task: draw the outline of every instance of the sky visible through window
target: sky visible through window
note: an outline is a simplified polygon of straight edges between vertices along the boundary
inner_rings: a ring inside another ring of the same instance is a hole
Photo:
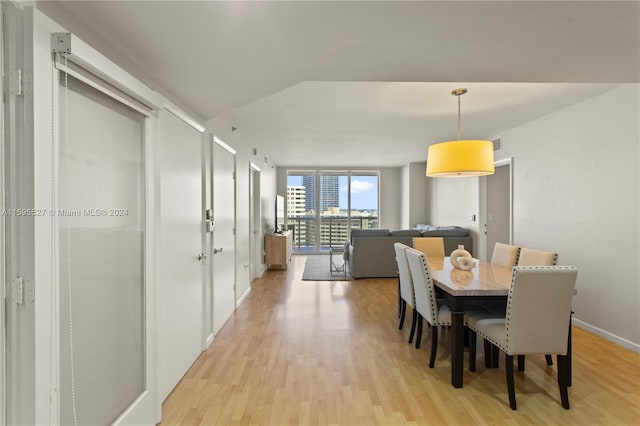
[[[378,210],[378,176],[364,175],[351,175],[351,208],[354,210]],[[339,176],[339,208],[343,210],[347,210],[348,198],[348,176]],[[290,175],[287,179],[288,186],[303,186],[303,177],[299,175]]]

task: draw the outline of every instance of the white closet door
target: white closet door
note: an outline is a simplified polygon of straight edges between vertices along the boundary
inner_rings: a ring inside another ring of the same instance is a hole
[[[62,212],[59,219],[60,339],[61,424],[110,424],[117,420],[127,422],[127,416],[148,398],[145,369],[148,358],[153,349],[145,347],[146,324],[145,317],[145,211],[144,116],[77,80],[68,76],[68,89],[64,88],[65,79],[62,73],[59,99],[60,139],[58,205]]]
[[[215,225],[212,259],[213,271],[213,329],[215,336],[232,314],[235,308],[235,201],[235,156],[217,143],[213,143],[213,214]]]
[[[200,354],[203,344],[203,299],[202,262],[197,258],[202,249],[202,205],[201,134],[170,114],[162,111],[159,116],[160,124],[160,167],[161,171],[160,196],[161,203],[160,222],[160,257],[158,282],[159,310],[158,336],[159,400],[164,400]]]

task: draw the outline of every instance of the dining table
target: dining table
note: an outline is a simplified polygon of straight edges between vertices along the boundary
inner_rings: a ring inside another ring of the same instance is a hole
[[[431,257],[427,258],[434,286],[440,289],[442,294],[450,306],[452,322],[451,331],[451,383],[456,388],[463,388],[464,331],[464,325],[465,303],[469,301],[490,300],[506,301],[509,293],[512,269],[506,267],[474,259],[474,266],[471,270],[467,271],[454,268],[450,261],[449,257]]]
[[[435,287],[440,289],[442,295],[447,300],[450,307],[452,320],[451,333],[451,383],[456,388],[463,388],[464,332],[464,325],[465,303],[486,300],[502,301],[506,303],[508,297],[512,276],[512,269],[499,265],[474,259],[474,265],[472,269],[467,271],[454,268],[450,261],[449,257],[427,257],[432,278]],[[571,382],[571,329],[568,333],[568,374],[569,386]]]

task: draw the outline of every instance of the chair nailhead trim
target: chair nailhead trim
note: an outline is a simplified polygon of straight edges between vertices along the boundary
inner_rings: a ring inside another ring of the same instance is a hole
[[[500,345],[487,338],[491,342],[502,349],[507,353],[510,353],[509,346],[511,306],[512,295],[515,279],[518,271],[525,270],[544,270],[551,271],[560,269],[563,270],[568,270],[575,269],[575,267],[569,266],[555,266],[555,261],[557,261],[557,253],[554,257],[554,266],[514,266],[512,269],[512,275],[506,311],[505,326],[505,344],[506,348],[503,349]],[[484,336],[481,332],[480,334]]]

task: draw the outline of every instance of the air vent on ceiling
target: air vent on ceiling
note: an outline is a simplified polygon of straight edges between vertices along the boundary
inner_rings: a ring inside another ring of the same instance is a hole
[[[501,148],[501,138],[498,137],[498,138],[492,140],[493,146],[493,150],[495,151],[499,151]]]

